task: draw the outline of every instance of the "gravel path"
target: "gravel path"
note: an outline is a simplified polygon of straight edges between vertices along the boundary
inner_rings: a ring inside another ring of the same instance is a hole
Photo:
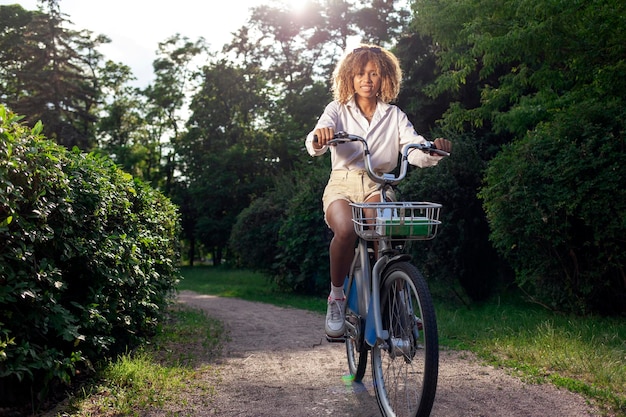
[[[202,309],[210,316],[224,323],[230,339],[217,366],[202,376],[210,384],[216,385],[217,389],[208,402],[204,396],[201,404],[191,399],[182,409],[193,409],[193,416],[248,417],[314,417],[327,416],[380,417],[368,369],[363,384],[346,384],[342,378],[348,372],[344,344],[328,344],[323,335],[323,316],[311,312],[228,298],[221,298],[184,291],[179,296],[179,302],[191,307]],[[500,369],[483,365],[470,353],[442,351],[440,355],[440,369],[437,395],[432,413],[433,417],[585,417],[602,415],[580,396],[551,385],[535,385],[524,383]]]

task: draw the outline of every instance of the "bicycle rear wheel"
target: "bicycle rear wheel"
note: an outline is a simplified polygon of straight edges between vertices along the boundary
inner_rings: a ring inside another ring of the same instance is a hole
[[[348,366],[354,382],[361,382],[366,371],[368,354],[367,349],[367,345],[364,340],[365,322],[356,310],[364,308],[358,306],[360,301],[357,292],[357,283],[363,279],[361,262],[360,261],[360,256],[357,255],[351,274],[353,287],[348,291],[349,299],[346,308],[346,333],[345,341]]]
[[[426,417],[430,415],[435,396],[438,376],[438,341],[435,311],[427,285],[421,273],[409,262],[399,262],[390,266],[383,275],[381,289],[381,311],[384,328],[389,331],[389,339],[383,343],[378,344],[372,348],[372,372],[377,400],[383,416],[390,417]]]

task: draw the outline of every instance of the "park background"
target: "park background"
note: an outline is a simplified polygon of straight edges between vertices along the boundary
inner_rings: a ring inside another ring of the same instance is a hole
[[[59,0],[41,1],[41,10],[26,10],[18,5],[0,6],[0,96],[3,106],[3,197],[0,215],[3,269],[2,328],[3,378],[30,381],[38,372],[67,381],[88,351],[110,353],[150,332],[161,316],[158,307],[177,284],[176,264],[207,263],[259,270],[279,289],[295,294],[319,295],[327,290],[329,233],[322,219],[320,196],[330,168],[328,158],[309,158],[302,142],[331,98],[330,81],[335,62],[359,40],[394,50],[405,73],[399,104],[418,131],[428,138],[444,136],[454,141],[454,153],[435,169],[413,170],[399,191],[408,200],[430,200],[443,203],[443,225],[437,240],[413,250],[438,299],[468,307],[515,292],[552,313],[623,318],[626,307],[625,249],[624,72],[626,68],[624,3],[616,1],[430,1],[310,2],[297,13],[278,2],[251,8],[249,19],[218,52],[210,48],[204,38],[190,39],[184,33],[166,34],[156,47],[153,82],[138,88],[129,65],[107,59],[98,49],[109,41],[106,35],[71,26]],[[110,297],[131,300],[130,291],[138,302],[107,304],[95,294],[87,306],[76,307],[86,277],[98,276],[125,281]],[[77,230],[58,232],[59,225],[80,224],[113,209],[101,231],[102,247]],[[48,331],[61,334],[58,351],[50,350]],[[68,319],[53,323],[43,320],[52,311]],[[104,259],[97,265],[82,260],[99,255]],[[146,291],[136,291],[139,277]],[[45,181],[31,180],[43,171]],[[40,146],[39,158],[29,157]],[[58,236],[69,236],[61,245]]]

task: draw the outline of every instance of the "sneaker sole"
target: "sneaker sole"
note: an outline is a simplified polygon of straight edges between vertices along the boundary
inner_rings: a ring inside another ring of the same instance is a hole
[[[345,343],[346,338],[344,337],[346,336],[337,337],[333,337],[326,335],[326,340],[330,343]]]

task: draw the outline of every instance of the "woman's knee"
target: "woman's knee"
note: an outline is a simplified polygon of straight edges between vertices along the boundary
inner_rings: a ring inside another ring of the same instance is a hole
[[[356,238],[356,234],[353,226],[351,222],[347,224],[343,224],[333,229],[334,238],[339,240],[349,242],[353,242]]]
[[[329,225],[333,232],[335,238],[342,240],[354,239],[356,235],[354,229],[352,218],[352,212],[349,204],[345,201],[337,201],[330,206],[326,214]]]

